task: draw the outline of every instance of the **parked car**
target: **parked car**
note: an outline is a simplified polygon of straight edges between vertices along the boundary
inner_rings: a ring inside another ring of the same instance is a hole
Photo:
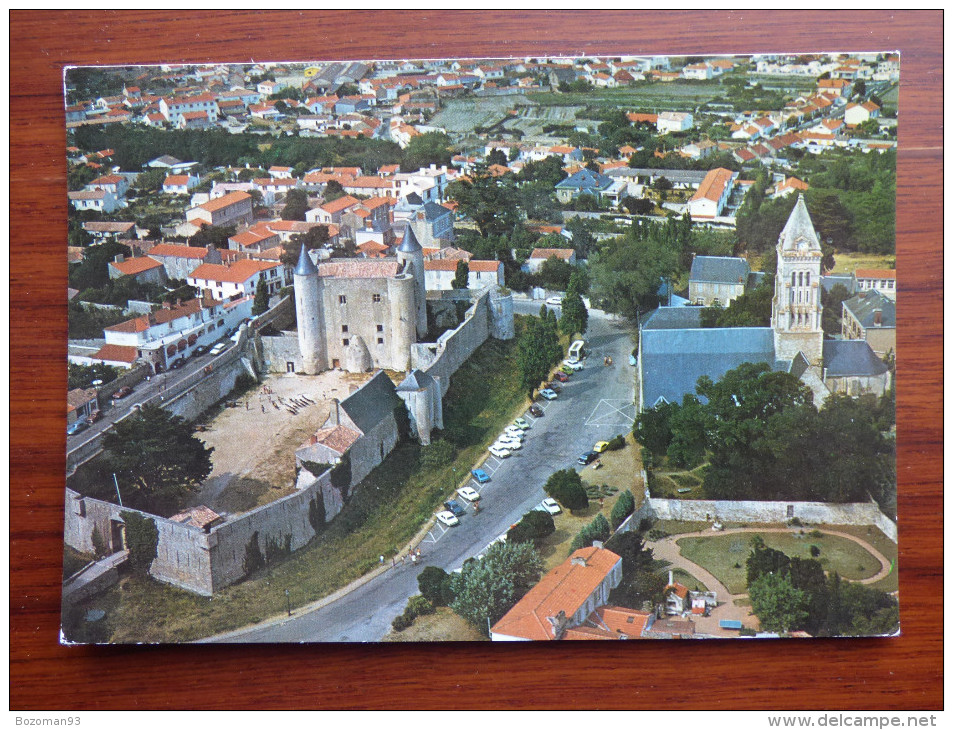
[[[579,456],[577,462],[582,465],[587,465],[597,458],[598,454],[594,451],[589,451]]]
[[[131,394],[133,391],[132,387],[128,386],[123,386],[116,391],[113,395],[113,399],[121,399]]]
[[[508,449],[499,447],[495,445],[491,445],[488,450],[492,455],[498,458],[505,458],[511,455],[511,451]]]
[[[550,306],[561,306],[562,302],[562,298],[557,296],[552,296],[546,299],[546,304]]]
[[[530,426],[529,422],[524,418],[520,417],[515,420],[513,425],[520,429],[524,431],[529,430]]]
[[[459,520],[451,511],[442,511],[436,514],[437,520],[446,526],[451,527],[459,525]]]
[[[545,389],[540,392],[540,395],[548,400],[553,400],[557,398],[557,394],[553,390],[549,389]]]
[[[521,429],[515,426],[508,426],[504,432],[505,434],[522,440],[525,436],[525,432]]]
[[[584,367],[583,362],[579,361],[572,362],[566,359],[563,363],[563,368],[567,367],[574,371],[581,371]]]
[[[555,515],[561,513],[561,508],[555,499],[549,498],[545,498],[542,502],[540,506],[551,515]]]
[[[192,354],[194,358],[203,355],[209,351],[209,347],[205,345],[199,345],[194,350]]]
[[[458,517],[464,515],[466,510],[460,503],[455,501],[451,499],[444,503],[444,507]]]
[[[98,409],[92,411],[87,418],[87,421],[91,424],[101,420],[102,416],[102,412]]]
[[[224,342],[220,342],[211,348],[210,353],[213,357],[219,355],[227,349],[228,344]]]
[[[85,420],[81,419],[76,421],[67,427],[66,435],[75,435],[89,428],[89,423]]]
[[[607,450],[609,443],[608,441],[599,441],[593,446],[593,451],[600,454]]]
[[[489,482],[490,478],[488,474],[482,469],[474,469],[471,473],[473,477],[479,484],[483,484]]]
[[[557,371],[554,375],[555,379],[561,382],[567,382],[569,379],[569,375],[563,371]]]
[[[519,439],[503,437],[498,438],[494,445],[499,448],[508,449],[512,451],[521,449],[522,444]]]
[[[169,369],[172,370],[180,368],[185,364],[185,358],[180,358],[175,360],[169,365]]]
[[[558,381],[554,380],[548,383],[547,383],[546,387],[552,390],[557,393],[559,393],[563,390],[561,385]]]
[[[536,418],[541,418],[544,414],[544,410],[537,405],[533,404],[528,410],[531,415]]]
[[[462,487],[457,490],[457,494],[461,497],[471,502],[478,501],[480,498],[480,494],[476,490],[471,487]]]
[[[560,369],[557,373],[561,372],[567,375],[571,375],[575,370],[573,367],[563,364]]]

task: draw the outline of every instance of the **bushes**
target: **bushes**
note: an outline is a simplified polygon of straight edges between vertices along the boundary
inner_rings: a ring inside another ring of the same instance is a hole
[[[618,529],[619,525],[633,512],[635,505],[634,495],[627,489],[625,492],[621,493],[610,514],[611,525],[613,530]]]
[[[422,595],[418,594],[411,597],[408,602],[403,613],[397,616],[392,622],[392,628],[398,632],[402,631],[410,627],[418,616],[427,615],[435,613],[435,607],[429,600]]]
[[[447,606],[451,604],[454,598],[452,590],[451,576],[445,571],[435,566],[427,566],[422,570],[417,579],[421,596],[427,600],[434,606]]]
[[[553,473],[548,480],[544,488],[546,493],[569,510],[582,510],[588,508],[588,497],[582,483],[581,477],[574,469],[569,468]]]
[[[608,442],[607,451],[620,450],[624,448],[626,443],[624,434],[619,434],[613,438]]]
[[[574,552],[579,549],[591,546],[594,541],[606,541],[611,533],[609,524],[605,517],[600,513],[574,538],[570,548],[570,553]]]
[[[538,510],[532,510],[524,515],[520,521],[507,532],[507,542],[519,543],[534,542],[555,532],[555,526],[553,518],[549,513]]]

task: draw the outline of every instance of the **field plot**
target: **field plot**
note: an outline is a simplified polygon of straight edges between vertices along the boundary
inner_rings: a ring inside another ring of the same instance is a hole
[[[465,99],[449,100],[430,122],[431,126],[444,128],[451,135],[469,135],[478,127],[484,128],[492,126],[506,119],[510,111],[531,103],[523,95],[507,95],[487,97],[469,97]]]
[[[546,136],[545,128],[552,125],[567,126],[575,126],[577,122],[576,115],[585,108],[581,106],[557,106],[524,106],[519,109],[517,115],[503,125],[508,129],[517,129],[523,133],[524,138]]]
[[[710,101],[718,101],[728,91],[716,83],[674,83],[656,84],[616,89],[598,89],[588,93],[563,93],[545,92],[529,94],[528,99],[543,106],[575,106],[602,109],[646,110],[690,111]]]

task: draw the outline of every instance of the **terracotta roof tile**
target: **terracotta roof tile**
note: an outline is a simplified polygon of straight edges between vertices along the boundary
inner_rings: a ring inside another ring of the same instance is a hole
[[[132,346],[124,346],[112,344],[106,344],[90,357],[93,359],[107,361],[133,363],[138,357],[138,351],[136,347]]]
[[[134,275],[157,268],[163,267],[161,263],[147,256],[128,259],[121,262],[109,261],[109,266],[118,271],[123,275]]]
[[[189,274],[190,279],[234,283],[243,283],[259,272],[275,268],[277,264],[269,262],[243,259],[229,265],[219,264],[202,264]]]

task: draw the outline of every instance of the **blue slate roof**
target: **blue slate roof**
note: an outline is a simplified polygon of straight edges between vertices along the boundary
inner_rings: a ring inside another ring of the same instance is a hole
[[[773,332],[770,328],[653,329],[642,329],[641,340],[642,356],[641,371],[643,382],[644,408],[652,408],[660,397],[669,402],[680,403],[685,394],[694,393],[697,379],[705,374],[716,381],[728,371],[746,362],[768,362],[774,368],[779,367],[775,360]]]
[[[417,391],[427,387],[433,382],[433,378],[427,373],[419,369],[416,369],[407,375],[397,388],[397,392]]]
[[[734,284],[746,283],[750,272],[749,266],[746,260],[734,257],[700,256],[695,256],[691,266],[690,281],[697,282]]]
[[[888,370],[887,366],[878,358],[865,340],[826,340],[823,344],[823,359],[827,377],[868,376],[882,375]]]
[[[426,220],[431,221],[439,219],[448,215],[450,215],[450,209],[432,202],[427,202],[422,209],[425,215]]]
[[[340,406],[360,430],[365,434],[369,432],[379,423],[393,414],[395,408],[402,403],[390,378],[382,371],[378,371],[373,378],[356,391],[340,402]]]
[[[294,274],[300,276],[309,276],[313,274],[317,274],[318,270],[308,252],[306,245],[302,244],[299,254],[299,259],[295,269],[294,270]]]
[[[612,178],[597,172],[585,168],[580,170],[556,185],[556,189],[568,189],[582,191],[597,191],[602,190],[610,186],[613,182]]]
[[[405,229],[403,240],[397,250],[406,253],[414,253],[423,250],[413,230],[412,226],[407,225]]]
[[[821,277],[821,285],[825,291],[829,292],[834,285],[839,284],[843,285],[850,294],[854,289],[854,277],[848,274],[843,275],[826,275]]]
[[[701,329],[701,313],[704,307],[690,306],[667,306],[656,309],[642,324],[642,330],[673,329]]]
[[[896,306],[894,302],[876,290],[870,290],[862,294],[858,294],[844,301],[844,305],[853,315],[864,328],[896,328]],[[876,322],[876,314],[879,310],[880,314],[880,323]]]

